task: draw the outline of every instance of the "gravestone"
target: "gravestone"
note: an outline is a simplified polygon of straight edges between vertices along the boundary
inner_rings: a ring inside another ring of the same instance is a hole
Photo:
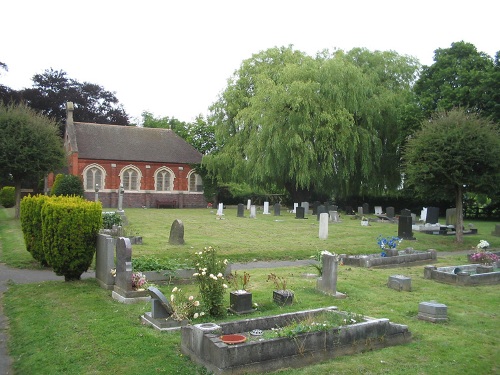
[[[244,213],[245,209],[244,204],[240,203],[239,205],[238,203],[237,212],[237,217],[244,217]]]
[[[218,205],[218,209],[216,215],[218,216],[222,216],[224,215],[223,210],[223,203],[219,203]]]
[[[304,211],[305,211],[303,207],[296,207],[296,217],[294,218],[299,219],[304,219]]]
[[[256,207],[255,205],[251,205],[250,210],[250,218],[256,218]]]
[[[444,322],[448,320],[447,315],[447,306],[444,304],[438,303],[435,301],[428,302],[421,302],[419,305],[418,315],[418,319],[423,320],[429,321],[434,323],[439,322]]]
[[[296,213],[296,210],[298,206],[299,208],[299,203],[294,203],[293,210],[293,211],[291,212]]]
[[[270,214],[269,209],[269,202],[264,202],[264,205],[263,214],[268,215]]]
[[[411,214],[412,220],[412,224],[415,225],[416,223],[416,214],[412,213]]]
[[[324,293],[328,294],[337,298],[345,298],[345,294],[340,293],[336,290],[338,273],[338,264],[339,258],[335,255],[324,252],[321,257],[322,267],[322,275],[317,280],[317,289]]]
[[[437,207],[429,207],[427,208],[426,223],[432,224],[435,224],[439,222],[439,208]]]
[[[169,239],[169,243],[173,245],[182,245],[185,243],[184,238],[184,226],[182,221],[178,219],[174,220],[171,227]]]
[[[120,184],[119,190],[118,203],[118,209],[117,207],[118,212],[122,212],[123,210],[123,203],[124,189],[123,184]]]
[[[274,216],[280,216],[280,211],[281,207],[280,203],[275,203],[273,207],[274,207]]]
[[[420,221],[426,222],[427,214],[427,207],[423,207],[422,211],[421,209]]]
[[[322,204],[318,201],[314,201],[313,203],[312,210],[312,214],[315,215],[317,214],[317,208]]]
[[[322,213],[321,212],[319,222],[320,220],[319,227],[319,239],[327,240],[326,239],[328,238],[328,230],[329,214],[327,213]]]
[[[370,213],[369,206],[369,204],[368,203],[364,203],[362,207],[363,209],[363,214],[367,215],[368,214]]]
[[[301,202],[300,206],[304,208],[304,213],[305,215],[309,215],[309,202]]]
[[[129,238],[123,237],[118,237],[116,244],[116,265],[115,288],[115,292],[118,287],[124,294],[129,291],[132,291],[132,264],[131,260],[132,256],[132,248],[131,243]]]
[[[393,275],[389,277],[388,282],[388,287],[399,291],[411,291],[411,278],[401,275]]]
[[[331,211],[337,211],[338,213],[338,205],[332,205],[331,207]]]
[[[115,279],[109,270],[115,268],[114,255],[115,246],[114,245],[114,239],[110,235],[104,234],[99,234],[97,238],[96,257],[95,264],[96,262],[96,279],[101,287],[108,290],[114,290]]]
[[[318,222],[320,219],[320,215],[324,213],[327,213],[328,212],[325,206],[323,205],[321,205],[317,207],[317,218]]]
[[[401,210],[400,216],[406,216],[411,217],[411,211],[407,209],[402,209],[404,210]]]
[[[141,316],[141,321],[143,324],[150,325],[161,331],[168,331],[180,329],[183,326],[187,325],[190,322],[188,320],[180,321],[174,320],[172,316],[174,312],[173,308],[163,293],[155,287],[149,287],[148,289],[151,299],[151,312],[147,312]]]
[[[380,206],[376,206],[374,207],[375,213],[375,215],[382,215],[383,213],[382,207]]]
[[[394,207],[390,206],[386,208],[386,216],[391,219],[395,217],[395,211]]]
[[[457,219],[456,208],[448,208],[446,211],[446,225],[452,225],[456,228]]]
[[[495,230],[491,233],[491,235],[496,236],[500,236],[500,224],[496,224],[495,226]]]
[[[412,227],[412,217],[410,216],[405,216],[401,215],[398,222],[398,237],[407,240],[416,240],[413,236]]]
[[[247,210],[250,210],[251,204],[251,199],[248,199],[247,202]]]
[[[352,206],[347,206],[346,205],[345,210],[346,215],[352,215],[353,213],[353,211]]]
[[[362,206],[358,206],[358,211],[357,211],[359,216],[363,216],[363,208]]]
[[[340,222],[340,220],[339,215],[337,211],[330,211],[329,213],[330,217],[330,221],[333,222]]]

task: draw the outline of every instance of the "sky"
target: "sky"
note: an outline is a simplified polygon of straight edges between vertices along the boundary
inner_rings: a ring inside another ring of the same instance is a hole
[[[290,46],[311,56],[323,50],[366,48],[372,51],[392,51],[417,58],[424,65],[432,65],[435,49],[449,48],[453,42],[466,41],[492,57],[500,50],[500,35],[498,19],[500,4],[490,0],[422,0],[418,1],[360,0],[310,0],[306,1],[260,0],[245,1],[233,0],[192,1],[146,0],[87,0],[83,1],[51,0],[1,0],[0,5],[0,61],[8,65],[8,71],[0,71],[0,83],[16,90],[31,87],[33,76],[51,68],[65,71],[68,77],[78,81],[97,84],[114,93],[134,123],[140,121],[142,111],[147,111],[158,117],[173,117],[190,123],[197,115],[207,116],[210,107],[227,86],[227,81],[246,59],[259,52],[275,47]]]

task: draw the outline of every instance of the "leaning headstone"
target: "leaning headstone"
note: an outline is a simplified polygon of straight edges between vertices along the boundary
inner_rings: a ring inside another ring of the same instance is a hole
[[[376,206],[374,207],[375,213],[375,215],[382,215],[383,213],[382,207],[380,206]]]
[[[446,225],[452,225],[455,227],[456,227],[457,219],[456,208],[448,208],[446,211]]]
[[[321,239],[326,240],[328,237],[328,225],[329,219],[328,221],[329,215],[328,213],[322,213],[320,214],[319,233],[319,239]]]
[[[386,208],[386,216],[391,219],[395,217],[395,211],[394,207],[391,206]]]
[[[321,205],[317,207],[317,219],[319,222],[320,218],[320,215],[324,213],[328,213],[326,206],[322,205]]]
[[[296,207],[296,217],[294,218],[299,219],[304,219],[305,217],[304,218],[304,213],[305,211],[303,207]]]
[[[491,233],[491,235],[496,236],[500,236],[500,224],[496,224],[495,226],[495,230]]]
[[[250,218],[256,218],[257,214],[256,216],[256,207],[255,205],[251,205],[250,210]]]
[[[412,217],[410,216],[405,216],[401,215],[399,219],[398,224],[398,237],[407,240],[414,240],[412,228]]]
[[[444,322],[448,320],[447,315],[447,306],[444,304],[438,303],[435,301],[431,301],[429,302],[421,302],[419,305],[418,315],[418,319],[424,320],[436,323],[437,322]]]
[[[426,223],[433,224],[437,224],[439,221],[439,208],[437,207],[429,207],[427,208]]]
[[[280,211],[281,207],[280,203],[275,203],[273,207],[274,207],[274,216],[280,216]]]
[[[169,331],[179,329],[183,326],[188,324],[189,320],[179,321],[172,319],[174,311],[170,303],[161,291],[154,287],[149,287],[148,291],[151,297],[151,312],[147,312],[141,316],[141,322],[146,325],[151,325],[156,329],[162,331]]]
[[[363,214],[367,215],[368,214],[370,213],[369,206],[369,204],[368,203],[364,203],[362,207],[363,207]]]
[[[337,278],[338,264],[339,260],[337,256],[328,252],[324,252],[321,257],[322,267],[322,275],[317,280],[317,289],[324,293],[328,294],[337,298],[345,298],[345,294],[340,293],[336,290],[337,282]]]
[[[399,291],[411,291],[411,278],[401,275],[393,275],[389,277],[388,282],[388,287]]]
[[[170,232],[169,241],[170,244],[175,245],[183,245],[185,241],[184,240],[184,226],[182,221],[178,219],[176,219],[172,224]]]
[[[239,205],[238,203],[237,212],[237,217],[244,217],[244,213],[245,209],[244,204],[240,203]]]
[[[309,202],[301,202],[300,206],[304,208],[304,213],[305,215],[309,215]]]
[[[264,202],[264,207],[263,214],[269,215],[270,214],[269,209],[269,202]]]

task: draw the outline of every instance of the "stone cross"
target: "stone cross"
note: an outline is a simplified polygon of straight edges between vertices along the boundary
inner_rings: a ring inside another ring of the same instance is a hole
[[[185,241],[184,240],[184,226],[182,221],[178,219],[176,219],[172,224],[170,232],[169,243],[175,245],[183,245]]]

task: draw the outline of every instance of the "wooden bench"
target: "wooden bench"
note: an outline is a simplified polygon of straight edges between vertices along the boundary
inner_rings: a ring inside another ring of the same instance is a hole
[[[159,208],[177,208],[177,204],[176,200],[166,199],[164,200],[156,200],[156,207]]]

